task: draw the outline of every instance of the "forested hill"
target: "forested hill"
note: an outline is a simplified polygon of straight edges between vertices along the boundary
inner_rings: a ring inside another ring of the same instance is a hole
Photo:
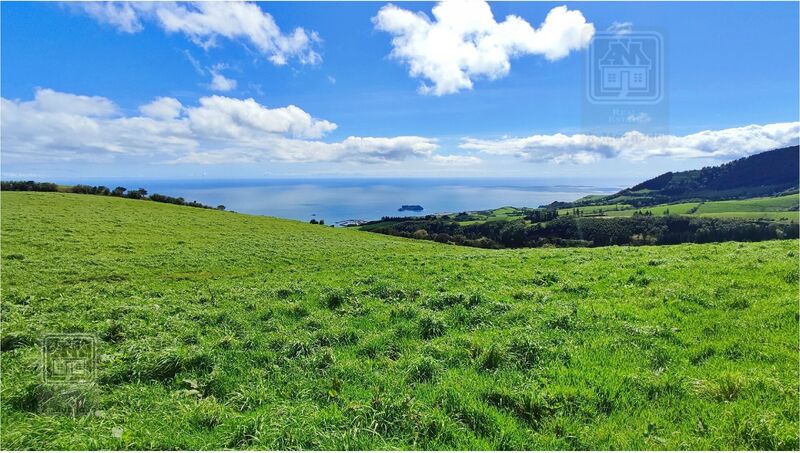
[[[736,199],[783,194],[798,190],[798,175],[800,171],[800,149],[796,146],[759,153],[718,166],[682,172],[668,172],[612,195],[601,197],[587,197],[572,203],[555,202],[550,207],[565,207],[625,203],[639,207],[685,200],[717,200]]]

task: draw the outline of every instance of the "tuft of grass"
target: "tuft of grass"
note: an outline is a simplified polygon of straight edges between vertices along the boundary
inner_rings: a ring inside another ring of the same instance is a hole
[[[735,310],[742,310],[751,307],[751,302],[747,299],[743,297],[736,297],[728,303],[728,308]]]
[[[498,369],[505,361],[507,357],[507,351],[503,347],[496,343],[492,343],[480,356],[478,360],[478,365],[480,369],[489,371]]]
[[[0,338],[0,352],[9,352],[19,348],[23,348],[33,346],[37,344],[36,338],[29,333],[16,331],[17,332],[3,332]]]
[[[695,392],[700,396],[706,398],[719,402],[731,402],[737,400],[747,388],[747,380],[743,375],[736,373],[725,373],[718,376],[714,381],[703,380],[699,380],[694,383]]]
[[[210,398],[202,398],[190,403],[186,409],[188,413],[187,418],[190,425],[196,428],[204,430],[213,430],[222,425],[232,417],[230,409],[225,405],[218,402],[212,397]]]
[[[228,437],[226,446],[229,448],[241,449],[246,448],[253,444],[257,444],[261,442],[263,435],[267,432],[268,424],[267,416],[260,414],[249,417],[242,417],[236,420]]]
[[[408,368],[407,373],[407,380],[412,383],[429,382],[435,379],[441,370],[441,365],[434,359],[428,356],[424,356],[413,361]]]
[[[541,363],[545,358],[549,351],[545,344],[541,341],[533,336],[526,335],[513,338],[509,346],[509,353],[513,356],[516,363],[523,369],[529,369],[534,367]]]
[[[509,391],[501,388],[489,391],[484,394],[483,398],[488,404],[511,413],[525,422],[535,427],[540,426],[544,419],[550,416],[553,412],[545,398],[540,392],[528,392],[522,393]]]
[[[465,295],[460,293],[446,293],[442,294],[438,294],[427,299],[426,304],[427,307],[435,310],[440,310],[457,305],[463,305],[467,299]]]
[[[436,316],[432,315],[425,315],[419,319],[419,331],[422,338],[428,340],[444,335],[446,330],[446,326],[445,322]]]
[[[351,295],[351,291],[348,289],[329,289],[325,291],[322,297],[322,301],[324,306],[329,309],[334,310],[339,308],[349,302]]]
[[[158,381],[165,382],[173,380],[180,373],[186,371],[209,371],[213,365],[213,357],[207,352],[195,349],[183,349],[172,348],[157,352],[134,353],[108,366],[100,376],[100,383],[109,385],[136,382]]]

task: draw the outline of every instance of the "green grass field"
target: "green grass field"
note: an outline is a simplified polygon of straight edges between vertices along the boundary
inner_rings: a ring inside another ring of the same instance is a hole
[[[118,198],[71,194],[2,192],[2,412],[0,440],[3,449],[795,449],[799,448],[798,241],[638,247],[492,250],[459,247],[277,219]],[[97,375],[93,384],[70,388],[42,382],[40,340],[50,333],[83,332],[97,337]]]
[[[631,216],[638,211],[649,211],[654,215],[686,215],[704,217],[714,217],[781,220],[793,220],[797,222],[800,218],[798,211],[792,209],[797,207],[800,200],[798,194],[781,196],[755,198],[740,200],[678,203],[657,205],[638,209],[608,210],[604,212],[605,215],[614,217],[625,216]]]
[[[756,198],[741,200],[707,202],[700,205],[697,210],[697,214],[737,212],[775,212],[786,211],[792,208],[796,208],[800,200],[797,194],[784,196]]]
[[[613,212],[621,211],[631,207],[626,204],[614,204],[612,205],[597,205],[581,207],[581,211],[583,215],[603,215],[610,214]],[[559,215],[571,215],[574,210],[570,208],[568,209],[558,209]]]
[[[740,200],[700,202],[690,202],[655,205],[641,208],[633,208],[625,203],[579,207],[582,216],[627,217],[633,216],[636,212],[649,211],[653,216],[672,215],[682,215],[702,217],[709,217],[755,219],[763,219],[800,222],[800,212],[795,209],[800,201],[800,194],[755,198]],[[523,209],[506,206],[492,210],[470,212],[469,220],[459,221],[461,225],[477,224],[488,221],[516,220],[522,219],[525,214]],[[360,227],[366,231],[382,227],[389,227],[399,221],[393,220]],[[558,210],[560,216],[566,216],[573,215],[573,208]]]
[[[629,217],[640,211],[650,211],[653,215],[658,216],[664,215],[668,213],[670,215],[691,215],[700,204],[699,202],[690,202],[686,203],[681,203],[657,205],[650,207],[634,209],[633,208],[614,211],[608,211],[604,213],[606,216],[613,217]]]

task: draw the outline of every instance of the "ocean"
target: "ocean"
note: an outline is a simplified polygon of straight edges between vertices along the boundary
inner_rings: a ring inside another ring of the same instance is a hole
[[[505,206],[524,207],[536,207],[556,201],[571,201],[590,194],[608,194],[620,190],[622,186],[605,184],[601,185],[572,185],[556,181],[539,182],[529,179],[488,178],[454,179],[407,178],[377,179],[350,178],[346,179],[198,180],[85,180],[72,182],[113,187],[120,185],[129,189],[146,188],[149,192],[179,197],[213,206],[222,204],[230,211],[307,221],[312,219],[323,220],[328,224],[353,220],[375,220],[385,216],[415,216],[438,213],[483,210]],[[424,211],[397,211],[403,205],[421,205]]]

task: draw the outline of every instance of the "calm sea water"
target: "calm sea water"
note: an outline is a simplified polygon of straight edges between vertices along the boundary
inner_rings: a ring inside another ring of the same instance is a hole
[[[130,189],[145,187],[149,192],[182,197],[215,206],[221,204],[232,211],[307,221],[313,218],[325,220],[328,224],[355,219],[372,220],[387,216],[412,216],[446,212],[473,211],[507,206],[534,207],[554,201],[571,201],[589,194],[608,194],[619,190],[622,186],[610,185],[570,185],[551,181],[544,183],[520,179],[318,179],[284,179],[280,180],[192,180],[172,181],[156,180],[76,181],[75,183],[103,184],[112,187],[121,185]],[[398,207],[405,205],[420,205],[425,209],[421,212],[398,212]]]

